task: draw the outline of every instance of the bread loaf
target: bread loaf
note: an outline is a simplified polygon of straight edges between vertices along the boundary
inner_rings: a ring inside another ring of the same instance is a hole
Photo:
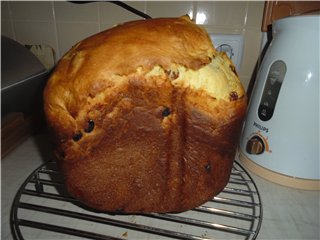
[[[224,54],[216,51],[206,31],[192,22],[188,17],[142,20],[125,23],[90,37],[76,44],[58,63],[46,86],[44,94],[44,107],[48,125],[55,144],[54,151],[65,178],[65,185],[70,194],[88,206],[101,211],[132,213],[157,212],[178,212],[191,209],[204,203],[223,190],[229,179],[246,109],[246,96],[231,60]]]

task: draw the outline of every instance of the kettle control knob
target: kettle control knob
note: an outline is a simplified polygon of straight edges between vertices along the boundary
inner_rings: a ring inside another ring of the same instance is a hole
[[[265,149],[265,145],[262,139],[258,136],[254,136],[247,142],[246,147],[246,151],[250,154],[257,154],[255,155],[261,154],[263,153]]]

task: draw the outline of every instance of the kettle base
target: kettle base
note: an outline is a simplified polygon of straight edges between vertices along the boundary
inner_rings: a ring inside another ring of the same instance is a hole
[[[285,186],[304,190],[312,190],[316,191],[320,190],[320,180],[307,179],[294,177],[275,172],[266,168],[263,167],[257,164],[251,160],[243,153],[241,149],[239,149],[239,158],[242,164],[242,165],[255,174],[269,181]]]

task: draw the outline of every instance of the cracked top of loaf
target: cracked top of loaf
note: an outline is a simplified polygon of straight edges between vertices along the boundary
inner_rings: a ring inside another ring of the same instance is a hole
[[[157,76],[163,78],[169,76],[175,86],[204,91],[212,97],[218,99],[231,100],[235,98],[241,98],[245,93],[236,72],[235,67],[226,54],[217,52],[214,47],[206,31],[192,22],[187,15],[179,18],[165,18],[128,22],[92,36],[76,44],[60,61],[46,88],[46,96],[50,103],[48,107],[68,108],[72,111],[79,102],[94,98],[104,94],[108,94],[108,90],[118,87],[126,81],[128,75],[137,73],[149,77]]]

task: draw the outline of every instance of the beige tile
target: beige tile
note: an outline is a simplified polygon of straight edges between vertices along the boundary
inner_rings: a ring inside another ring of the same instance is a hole
[[[60,52],[59,53],[60,57],[61,57],[74,45],[78,42],[98,32],[99,32],[99,25],[98,23],[90,22],[57,22],[58,41],[59,45]]]
[[[100,21],[101,25],[105,24],[112,25],[116,25],[125,22],[135,20],[143,19],[143,18],[133,13],[132,13],[125,9],[121,7],[111,3],[107,2],[101,2],[99,6],[100,6]],[[135,8],[140,11],[144,12],[145,6],[145,2],[139,1],[136,2],[134,1],[130,2],[124,2],[127,4]]]
[[[3,20],[1,22],[1,35],[3,35],[9,37],[9,38],[14,39],[15,37],[13,27],[11,21]]]
[[[11,1],[10,3],[10,7],[12,11],[12,14],[13,20],[23,20],[42,21],[53,21],[53,11],[52,2],[50,1]]]
[[[189,13],[192,13],[194,10],[194,3],[191,1],[161,1],[151,1],[147,2],[147,14],[148,14],[154,18],[159,17],[179,17],[188,14],[193,15]]]
[[[262,34],[259,29],[250,29],[250,28],[245,30],[244,35],[244,45],[242,62],[240,72],[239,74],[242,75],[247,76],[251,76],[253,72],[254,68],[259,56],[260,51],[260,47]]]
[[[251,77],[249,76],[243,75],[239,75],[239,78],[242,84],[246,91],[248,90],[248,88],[250,81]]]
[[[142,1],[130,0],[128,1],[121,1],[124,3],[144,13],[146,13],[146,5],[148,1],[149,0]],[[128,10],[122,9],[126,11]]]
[[[57,44],[55,40],[56,39],[54,33],[54,23],[52,22],[47,22],[27,21],[14,21],[14,23],[13,23],[17,41],[23,44],[46,44],[52,47],[56,50],[57,48]]]
[[[246,25],[244,26],[248,27],[252,27],[261,28],[262,22],[264,5],[264,1],[248,1],[247,14]]]
[[[10,18],[10,12],[9,5],[8,1],[1,1],[1,19],[4,20],[9,20]]]
[[[195,3],[197,4],[197,15],[200,18],[204,18],[205,19],[202,24],[210,25],[214,25],[225,26],[228,28],[241,28],[244,26],[246,14],[246,2],[239,1],[233,2],[225,1],[227,2],[217,1],[208,1],[202,2],[203,1]],[[197,16],[196,21],[199,21]]]
[[[243,29],[241,28],[235,28],[222,26],[212,25],[198,25],[204,28],[210,34],[236,34],[241,35],[243,33]]]
[[[54,4],[55,16],[57,21],[66,21],[87,22],[98,22],[99,20],[99,3],[95,2],[86,4],[76,4],[68,2],[59,1],[55,1]]]
[[[113,27],[115,27],[115,25],[113,25],[106,23],[101,23],[100,26],[100,31],[103,31],[109,29]]]

